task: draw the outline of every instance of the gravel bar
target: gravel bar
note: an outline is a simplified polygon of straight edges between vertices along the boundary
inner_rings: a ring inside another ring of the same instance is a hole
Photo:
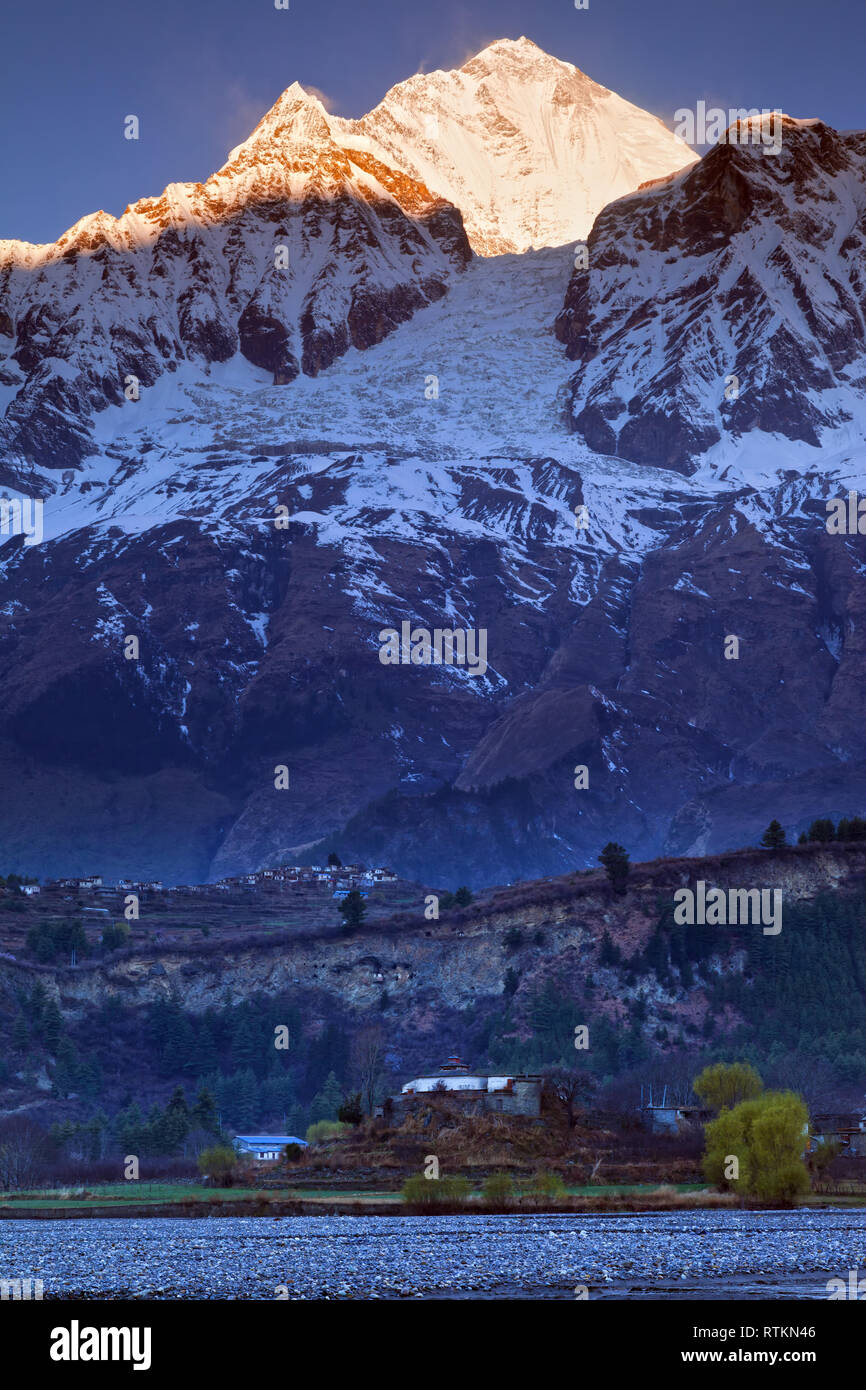
[[[240,1217],[14,1221],[0,1225],[0,1278],[42,1278],[45,1299],[255,1300],[443,1297],[490,1294],[495,1289],[556,1297],[580,1284],[603,1292],[606,1286],[684,1283],[683,1287],[763,1276],[792,1281],[813,1275],[845,1275],[850,1268],[866,1271],[866,1210],[825,1209],[784,1212],[719,1211],[562,1216]]]

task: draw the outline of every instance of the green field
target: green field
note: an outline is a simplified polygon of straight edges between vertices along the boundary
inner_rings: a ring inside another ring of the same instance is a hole
[[[218,1190],[194,1183],[124,1182],[77,1188],[39,1189],[0,1195],[0,1218],[3,1211],[50,1210],[66,1213],[76,1209],[115,1208],[120,1212],[130,1207],[181,1205],[199,1204],[205,1214],[209,1208],[225,1209],[225,1205],[238,1204],[310,1202],[332,1207],[351,1204],[402,1205],[401,1190],[348,1190],[297,1186],[289,1189],[232,1188]],[[567,1186],[564,1193],[569,1197],[640,1199],[659,1194],[659,1183],[639,1185],[618,1184]],[[866,1204],[866,1191],[834,1194],[810,1193],[797,1205],[812,1206],[861,1206]],[[671,1195],[672,1205],[677,1196],[708,1191],[705,1183],[664,1184]],[[543,1198],[523,1204],[523,1210],[556,1209],[556,1197],[547,1202]],[[515,1196],[532,1198],[518,1183]],[[471,1194],[474,1199],[482,1197],[481,1186],[475,1186]]]
[[[81,1188],[39,1189],[0,1196],[0,1209],[5,1206],[41,1208],[97,1205],[156,1204],[197,1201],[203,1204],[250,1200],[301,1200],[336,1202],[397,1202],[401,1200],[400,1190],[337,1190],[300,1186],[289,1189],[230,1188],[216,1189],[192,1183],[167,1183],[138,1181],[96,1185]],[[565,1188],[569,1196],[612,1194],[625,1196],[645,1194],[657,1190],[658,1184],[639,1185],[575,1186]],[[701,1191],[703,1184],[676,1184],[676,1192]],[[481,1188],[473,1189],[473,1196],[481,1196]]]

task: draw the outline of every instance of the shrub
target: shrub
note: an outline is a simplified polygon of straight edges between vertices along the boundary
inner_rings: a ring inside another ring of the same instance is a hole
[[[283,1158],[288,1162],[296,1162],[300,1160],[302,1154],[302,1150],[299,1144],[295,1143],[289,1143],[283,1147]]]
[[[357,1126],[362,1122],[364,1115],[360,1091],[351,1095],[344,1097],[343,1101],[338,1110],[338,1121],[345,1125]]]
[[[408,1179],[404,1184],[401,1195],[407,1206],[427,1211],[449,1205],[464,1205],[469,1199],[471,1192],[471,1185],[467,1179],[459,1176],[434,1179],[427,1179],[422,1174]]]
[[[514,1184],[510,1175],[503,1173],[489,1175],[485,1180],[482,1189],[484,1200],[491,1203],[504,1204],[512,1202],[515,1195]]]
[[[238,1156],[233,1148],[223,1145],[217,1145],[200,1152],[197,1161],[197,1165],[202,1175],[208,1177],[217,1185],[223,1187],[232,1187],[238,1166]]]
[[[325,1142],[342,1134],[349,1126],[338,1121],[321,1120],[308,1127],[305,1138],[308,1144],[315,1145]]]
[[[107,953],[123,947],[129,942],[130,930],[126,923],[116,922],[112,924],[106,924],[103,930],[100,944],[103,951]]]
[[[540,1172],[534,1178],[528,1190],[532,1196],[558,1200],[566,1196],[567,1192],[564,1182],[558,1174]]]

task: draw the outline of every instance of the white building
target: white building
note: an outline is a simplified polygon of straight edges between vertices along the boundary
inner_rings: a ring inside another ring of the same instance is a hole
[[[541,1076],[517,1074],[503,1075],[470,1074],[467,1065],[458,1057],[452,1056],[434,1073],[413,1079],[402,1086],[398,1101],[402,1102],[423,1094],[446,1093],[459,1097],[461,1102],[483,1112],[491,1111],[534,1116],[539,1116],[543,1080]]]
[[[289,1144],[295,1144],[302,1148],[307,1146],[306,1141],[295,1136],[277,1135],[237,1135],[234,1140],[234,1149],[240,1154],[251,1156],[258,1161],[273,1161],[279,1159],[282,1150]]]

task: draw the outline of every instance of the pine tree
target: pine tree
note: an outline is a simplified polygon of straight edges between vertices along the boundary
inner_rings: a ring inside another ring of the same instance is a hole
[[[91,1118],[86,1125],[88,1156],[91,1161],[98,1161],[103,1157],[109,1125],[108,1116],[100,1109]]]
[[[310,1123],[316,1123],[321,1120],[335,1120],[343,1099],[342,1090],[335,1075],[332,1071],[327,1077],[324,1087],[313,1099],[310,1109]]]
[[[42,1014],[41,1032],[46,1047],[51,1054],[56,1054],[63,1030],[63,1020],[57,1005],[53,999],[49,999],[45,1004]]]
[[[260,1072],[267,1055],[263,1046],[260,1029],[256,1027],[247,1010],[243,1009],[236,1023],[232,1040],[231,1053],[233,1066],[238,1069],[250,1069]]]
[[[142,1153],[149,1154],[164,1154],[166,1150],[164,1130],[164,1112],[155,1101],[148,1114],[143,1131]]]
[[[203,1086],[198,1091],[192,1111],[192,1119],[194,1124],[206,1132],[216,1135],[219,1131],[219,1126],[216,1106],[214,1097],[210,1090]]]
[[[53,1079],[54,1088],[58,1095],[65,1098],[77,1088],[80,1071],[80,1065],[77,1050],[67,1036],[63,1036],[58,1044],[56,1064]]]
[[[32,1024],[38,1030],[42,1027],[44,1019],[44,1011],[49,1002],[49,997],[45,988],[41,982],[37,982],[31,993],[27,1011]]]
[[[609,842],[604,848],[599,856],[599,860],[603,865],[614,894],[621,895],[625,893],[628,881],[629,867],[629,856],[624,847],[615,842]]]
[[[114,1132],[115,1140],[124,1153],[139,1156],[144,1152],[146,1145],[146,1122],[140,1106],[135,1100],[125,1110],[118,1112],[114,1120]]]
[[[160,1062],[160,1070],[163,1076],[174,1076],[181,1069],[184,1039],[183,1034],[184,1017],[182,1011],[176,1003],[173,1002],[166,1006],[165,1011],[157,1015],[155,1022],[155,1033],[159,1040]]]
[[[340,1028],[333,1024],[328,1024],[309,1044],[303,1085],[301,1089],[302,1096],[310,1097],[321,1089],[329,1072],[333,1072],[338,1077],[345,1076],[348,1068],[349,1056],[348,1040]]]
[[[834,838],[835,832],[832,820],[828,818],[820,818],[813,821],[807,833],[807,838],[809,842],[815,842],[824,843],[831,842]]]
[[[772,819],[765,831],[761,840],[761,846],[776,851],[786,845],[786,832],[777,819]]]
[[[17,1014],[13,1025],[12,1034],[12,1042],[13,1050],[17,1053],[24,1053],[27,1048],[29,1040],[29,1034],[26,1020],[23,1013]]]
[[[290,1109],[287,1118],[287,1132],[291,1135],[301,1137],[305,1134],[310,1122],[308,1114],[301,1105],[297,1104]]]
[[[259,1086],[253,1070],[248,1068],[234,1074],[234,1097],[232,1111],[238,1127],[247,1130],[256,1123],[259,1111]]]
[[[162,1123],[162,1136],[166,1153],[174,1154],[186,1138],[191,1126],[189,1109],[182,1086],[177,1086],[171,1096],[165,1110]]]
[[[608,967],[615,967],[621,962],[621,954],[619,949],[613,941],[608,931],[605,930],[602,937],[599,958],[599,964]]]
[[[339,910],[343,918],[342,929],[347,934],[359,928],[362,924],[366,915],[366,910],[364,901],[359,890],[353,889],[343,897],[339,904]]]
[[[196,1030],[194,1053],[197,1064],[196,1071],[200,1073],[206,1073],[217,1069],[219,1064],[219,1056],[212,1023],[209,1018],[205,1017],[200,1022]]]

